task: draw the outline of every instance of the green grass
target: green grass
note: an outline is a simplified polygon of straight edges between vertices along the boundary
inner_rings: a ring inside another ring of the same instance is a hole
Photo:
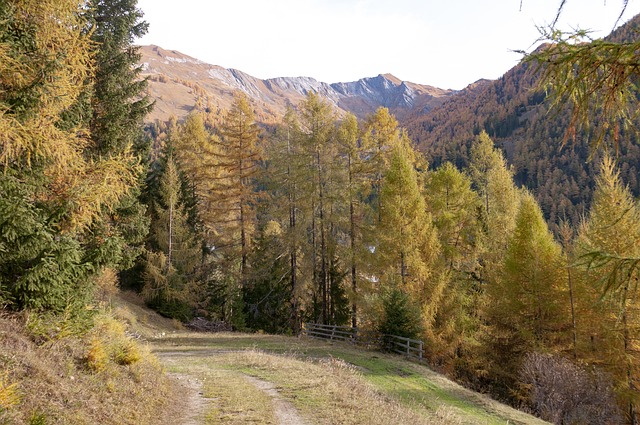
[[[354,368],[352,372],[360,376],[378,392],[416,413],[426,417],[444,409],[460,423],[469,424],[503,424],[508,423],[535,424],[544,422],[494,401],[484,396],[465,389],[422,365],[408,361],[399,356],[356,348],[344,343],[332,342],[301,338],[255,334],[197,334],[176,332],[153,342],[155,349],[159,351],[185,350],[196,355],[208,356],[212,354],[237,353],[258,350],[289,359],[314,364],[327,359],[339,359]],[[303,385],[313,385],[298,382],[292,383],[291,378],[276,369],[260,369],[250,364],[221,362],[214,367],[235,370],[248,375],[253,375],[280,385],[283,390],[304,411],[307,405],[314,406],[318,403]]]

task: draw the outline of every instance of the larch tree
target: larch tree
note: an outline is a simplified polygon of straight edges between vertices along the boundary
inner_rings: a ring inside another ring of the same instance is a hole
[[[426,204],[438,232],[441,248],[439,254],[444,267],[443,277],[444,291],[433,320],[433,326],[428,351],[433,361],[451,364],[453,358],[468,355],[468,347],[475,343],[474,338],[478,328],[478,314],[481,289],[478,280],[478,275],[481,267],[479,256],[481,249],[480,243],[482,228],[478,213],[481,207],[481,198],[471,189],[471,179],[448,161],[435,171],[429,173],[426,180]]]
[[[471,148],[471,160],[469,170],[472,181],[482,200],[482,212],[485,225],[484,250],[485,271],[483,278],[492,279],[505,253],[511,233],[515,227],[515,219],[519,203],[519,194],[513,182],[512,173],[508,168],[500,151],[496,148],[487,133],[483,131],[476,139]]]
[[[194,230],[188,223],[188,215],[182,201],[181,190],[182,186],[178,168],[170,152],[166,160],[166,167],[160,181],[159,198],[153,203],[154,219],[151,229],[152,244],[158,249],[148,252],[144,276],[144,285],[142,293],[148,304],[164,315],[185,321],[193,316],[200,292],[198,273],[202,255],[201,245]]]
[[[510,237],[499,277],[487,287],[489,303],[485,312],[489,329],[486,344],[489,368],[493,368],[492,373],[498,385],[504,389],[516,390],[517,375],[524,355],[528,352],[539,350],[543,351],[551,349],[563,339],[562,330],[566,327],[565,290],[564,258],[561,247],[555,240],[548,228],[538,204],[530,193],[524,192],[515,219],[516,224],[513,233]]]
[[[359,271],[363,261],[363,255],[365,251],[365,234],[371,233],[370,226],[366,222],[366,212],[367,206],[365,201],[370,191],[372,164],[369,147],[366,143],[370,140],[360,138],[360,131],[356,117],[349,113],[343,120],[338,130],[337,138],[338,142],[338,153],[344,158],[347,177],[346,201],[349,210],[348,229],[349,246],[348,251],[352,300],[351,311],[351,327],[357,327],[357,311],[358,289]]]
[[[334,125],[335,118],[331,106],[320,98],[316,93],[310,92],[300,106],[300,126],[302,133],[303,148],[308,160],[308,166],[312,173],[312,186],[310,195],[311,205],[311,227],[310,231],[312,251],[311,255],[313,280],[316,284],[317,290],[315,298],[316,316],[321,323],[328,323],[329,319],[330,294],[329,290],[330,272],[329,243],[330,231],[330,180],[331,170],[335,156]]]
[[[208,132],[205,126],[202,115],[198,113],[189,115],[178,127],[172,138],[172,142],[175,147],[175,156],[180,168],[185,175],[189,184],[188,191],[193,199],[194,207],[191,212],[190,222],[200,227],[205,235],[213,233],[220,211],[216,203],[213,189],[220,178],[221,172],[216,165],[216,157],[219,146],[219,139],[214,135]],[[207,239],[211,240],[211,234]]]
[[[234,102],[224,117],[221,127],[222,138],[220,142],[220,147],[217,151],[218,156],[216,165],[221,171],[220,184],[217,188],[217,195],[221,197],[220,204],[228,206],[229,215],[227,225],[223,224],[221,233],[226,233],[229,246],[225,249],[237,254],[239,258],[238,271],[239,286],[245,285],[248,271],[248,260],[252,237],[255,227],[255,217],[254,204],[257,194],[254,185],[254,180],[260,169],[259,162],[261,158],[258,146],[260,130],[255,120],[252,108],[247,97],[238,92],[234,96]]]
[[[380,241],[378,260],[382,267],[380,274],[381,282],[386,285],[396,285],[411,295],[423,308],[426,322],[431,322],[439,301],[442,289],[438,282],[439,278],[435,272],[440,246],[436,229],[433,225],[431,214],[427,212],[424,196],[418,182],[418,175],[414,167],[415,155],[408,138],[404,137],[392,147],[389,167],[386,171],[381,191],[382,223],[378,230]]]
[[[92,157],[93,142],[84,120],[70,120],[71,111],[88,91],[93,69],[91,57],[91,41],[86,32],[87,22],[81,4],[73,0],[45,0],[39,2],[25,1],[3,2],[0,7],[0,132],[3,136],[0,152],[0,180],[1,192],[0,221],[2,228],[0,239],[0,292],[6,293],[16,307],[61,309],[69,305],[71,299],[82,305],[91,291],[87,278],[105,266],[119,264],[123,257],[121,237],[106,238],[101,245],[88,245],[90,229],[102,220],[106,212],[112,212],[137,182],[136,160],[129,151],[118,152],[108,157]]]
[[[292,108],[288,108],[282,122],[277,128],[269,146],[268,155],[270,159],[267,174],[272,194],[270,213],[272,217],[278,217],[281,231],[279,237],[283,239],[282,245],[286,247],[288,260],[288,271],[290,306],[289,321],[294,334],[298,334],[301,326],[301,315],[303,308],[303,295],[305,284],[303,261],[303,254],[306,250],[306,227],[305,220],[311,214],[308,210],[308,198],[305,194],[309,184],[308,173],[308,162],[301,143],[302,134],[296,113]]]
[[[389,156],[391,149],[398,141],[400,137],[400,130],[396,118],[389,112],[388,108],[379,107],[376,112],[368,117],[364,124],[363,138],[363,143],[370,151],[369,156],[371,162],[375,165],[372,168],[372,194],[375,200],[375,208],[377,212],[377,221],[380,222],[382,214],[382,207],[380,194],[384,175],[384,170],[389,166]]]
[[[640,379],[640,373],[638,369],[640,348],[635,336],[640,329],[640,300],[638,296],[638,283],[640,276],[637,267],[629,267],[617,260],[625,258],[640,258],[640,209],[630,193],[620,180],[619,174],[614,161],[609,156],[605,156],[602,163],[601,172],[597,179],[593,203],[586,221],[580,229],[577,239],[576,254],[578,264],[582,265],[583,273],[587,273],[586,282],[590,283],[592,308],[598,320],[595,327],[591,326],[589,340],[591,355],[596,355],[595,361],[604,363],[606,368],[613,374],[618,383],[618,390],[626,405],[627,418],[630,423],[638,423],[638,400],[637,390]]]

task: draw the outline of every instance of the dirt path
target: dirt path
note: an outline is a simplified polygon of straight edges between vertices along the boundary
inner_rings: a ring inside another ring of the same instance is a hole
[[[174,373],[168,373],[168,376],[175,381],[180,390],[181,402],[182,408],[176,412],[177,416],[176,420],[180,420],[180,425],[197,425],[201,424],[205,413],[205,409],[209,401],[202,397],[202,382],[187,375]]]
[[[202,381],[192,376],[185,374],[169,372],[167,376],[173,381],[176,388],[173,406],[169,409],[165,418],[166,423],[172,423],[178,425],[199,425],[203,423],[202,418],[204,418],[205,410],[210,400],[203,397],[203,385]],[[157,356],[166,367],[180,361],[179,358],[183,353],[166,353],[158,352]]]
[[[282,398],[273,383],[250,376],[246,375],[246,379],[256,387],[263,391],[272,398],[274,412],[279,425],[308,425],[299,414],[298,411],[292,403]]]
[[[207,407],[217,399],[210,399],[203,396],[203,383],[200,377],[195,377],[189,374],[175,373],[168,373],[169,377],[173,380],[178,388],[179,398],[176,407],[171,414],[171,423],[182,425],[203,425]],[[242,375],[247,382],[266,394],[272,400],[273,412],[278,425],[308,425],[293,404],[282,397],[274,384],[242,373]],[[225,351],[205,350],[182,351],[156,352],[158,357],[165,366],[174,366],[185,362],[190,357],[218,355]]]

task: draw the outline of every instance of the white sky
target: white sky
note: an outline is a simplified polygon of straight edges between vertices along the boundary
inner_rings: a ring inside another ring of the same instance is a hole
[[[211,64],[238,69],[259,78],[308,76],[327,83],[352,81],[385,73],[390,73],[403,80],[449,89],[460,89],[481,78],[496,79],[517,63],[520,56],[512,50],[529,50],[539,35],[535,25],[546,25],[554,19],[560,0],[522,0],[522,10],[518,0],[174,0],[138,0],[138,6],[145,14],[145,19],[150,25],[149,32],[137,44],[154,44],[192,56]],[[568,0],[559,27],[569,29],[577,27],[600,31],[594,34],[601,37],[611,31],[622,8],[622,0]],[[640,0],[630,0],[621,24],[640,12]]]

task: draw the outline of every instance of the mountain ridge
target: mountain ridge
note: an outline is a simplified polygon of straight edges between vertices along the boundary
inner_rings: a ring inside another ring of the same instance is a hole
[[[415,107],[430,110],[456,91],[404,81],[388,73],[349,82],[325,83],[310,77],[280,77],[265,79],[254,77],[240,70],[213,65],[174,50],[167,50],[155,45],[140,46],[142,73],[149,81],[148,94],[157,101],[154,111],[147,117],[147,121],[166,120],[172,115],[182,118],[194,109],[214,108],[220,111],[231,104],[234,91],[239,90],[245,93],[254,104],[258,118],[265,123],[276,123],[289,105],[295,105],[304,99],[309,91],[314,91],[332,103],[340,115],[350,111],[361,119],[381,106],[387,107],[399,117],[407,116]]]

